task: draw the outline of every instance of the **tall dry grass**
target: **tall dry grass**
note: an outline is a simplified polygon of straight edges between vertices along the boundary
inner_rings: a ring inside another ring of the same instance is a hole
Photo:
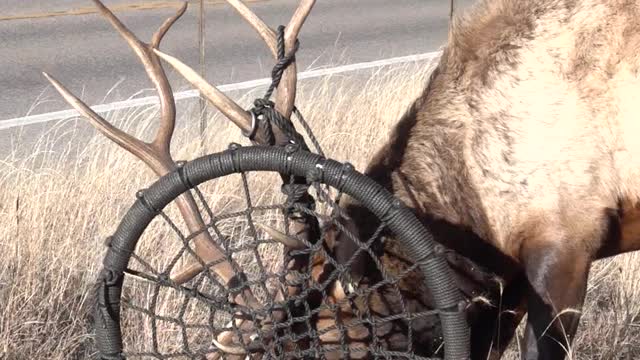
[[[103,240],[112,233],[126,210],[134,201],[136,191],[149,185],[155,178],[139,161],[88,128],[82,119],[72,119],[55,125],[30,150],[18,149],[0,162],[0,254],[4,254],[0,266],[0,359],[85,359],[94,354],[90,325],[91,290],[104,250]],[[301,83],[297,104],[313,128],[330,158],[351,162],[361,170],[379,145],[386,140],[388,130],[422,89],[431,67],[420,63],[381,68],[377,70],[336,76]],[[574,358],[607,359],[640,356],[640,264],[637,254],[597,263],[592,272],[584,318],[574,351]],[[223,150],[232,141],[246,144],[239,132],[218,115],[211,117],[203,149],[195,131],[197,127],[193,108],[180,108],[178,128],[172,144],[175,159],[191,159],[202,154]],[[109,113],[107,118],[122,129],[148,139],[157,119],[157,107]],[[243,106],[262,94],[263,88],[246,94],[233,94]],[[212,189],[210,193],[219,194],[219,207],[224,205],[223,197],[234,197],[233,193],[223,189]],[[162,262],[161,249],[148,247]],[[517,358],[515,344],[506,357]],[[266,191],[259,196],[270,196]]]

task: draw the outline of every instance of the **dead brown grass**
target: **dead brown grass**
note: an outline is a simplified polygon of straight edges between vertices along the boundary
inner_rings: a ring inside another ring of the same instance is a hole
[[[86,129],[78,119],[53,127],[34,147],[28,156],[13,154],[0,163],[0,252],[3,256],[0,267],[0,359],[88,359],[94,351],[89,325],[90,291],[104,252],[103,241],[115,228],[127,209],[133,202],[135,192],[151,183],[155,178],[141,163],[94,132],[88,139]],[[302,84],[298,104],[313,127],[328,155],[336,160],[353,162],[360,170],[380,143],[386,140],[387,131],[421,90],[429,73],[429,67],[423,63],[382,68],[374,72],[335,76]],[[637,254],[599,263],[593,268],[584,320],[577,340],[574,358],[603,359],[640,357],[640,262]],[[246,144],[237,131],[216,114],[211,120],[204,150],[193,129],[178,131],[172,144],[177,159],[191,159],[201,154],[223,150],[231,140]],[[139,135],[148,135],[155,119],[157,108],[112,112],[108,118],[122,128]],[[233,184],[220,183],[207,189],[208,198],[216,208],[229,206],[234,197]],[[141,251],[155,254],[154,261],[163,262],[162,248],[149,241]],[[193,108],[182,111],[179,124],[194,123]],[[261,95],[261,88],[238,99],[245,105],[253,98]],[[263,189],[257,197],[272,197],[270,190],[268,179],[263,179]],[[515,345],[506,358],[517,359]],[[129,335],[143,338],[145,331]]]

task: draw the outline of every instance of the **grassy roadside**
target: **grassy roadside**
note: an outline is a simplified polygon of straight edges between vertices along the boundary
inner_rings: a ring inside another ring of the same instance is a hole
[[[5,256],[0,263],[0,359],[84,359],[94,352],[89,326],[90,291],[104,250],[103,241],[111,233],[133,201],[135,192],[154,180],[152,173],[140,162],[97,134],[89,139],[83,139],[81,148],[73,145],[85,135],[72,129],[57,133],[55,128],[34,146],[30,156],[24,157],[9,154],[0,164],[0,251]],[[298,104],[330,157],[342,161],[349,160],[360,170],[380,144],[385,141],[389,129],[424,86],[430,69],[422,63],[382,68],[364,75],[335,75],[300,87]],[[584,317],[574,350],[574,359],[628,359],[640,357],[640,255],[628,255],[597,263],[592,271]],[[179,130],[174,137],[173,150],[176,159],[187,159],[224,149],[230,141],[246,143],[237,130],[216,114],[211,120],[204,150],[192,130]],[[131,133],[148,137],[157,115],[156,108],[112,112],[107,118]],[[242,105],[248,105],[253,98],[261,95],[260,90],[238,99]],[[515,343],[506,358],[518,359]],[[183,111],[179,122],[186,123],[191,111]]]

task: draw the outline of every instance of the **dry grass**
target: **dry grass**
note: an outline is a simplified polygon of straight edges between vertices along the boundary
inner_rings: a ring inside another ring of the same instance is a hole
[[[0,163],[0,226],[3,230],[0,240],[0,252],[5,256],[0,265],[0,359],[88,359],[94,351],[89,325],[90,291],[104,252],[103,241],[115,228],[134,198],[135,192],[151,183],[155,178],[141,163],[94,132],[88,132],[85,123],[76,119],[55,126],[29,151],[16,151]],[[383,68],[378,71],[331,77],[301,85],[298,104],[318,136],[328,156],[341,161],[351,161],[360,170],[380,143],[386,140],[387,130],[419,93],[429,73],[429,68],[422,63]],[[585,314],[575,351],[575,358],[607,359],[640,357],[640,263],[638,256],[630,255],[597,264],[593,270]],[[224,149],[230,141],[245,143],[237,131],[216,115],[212,120],[203,150],[193,130],[178,130],[173,143],[175,159],[186,159]],[[157,108],[115,112],[108,115],[109,120],[135,134],[148,136],[154,124]],[[214,184],[206,191],[215,208],[228,207],[236,196],[228,184]],[[179,124],[194,123],[193,108],[180,111]],[[143,251],[156,254],[155,262],[167,261],[157,247],[149,244]],[[262,88],[239,99],[244,105],[261,94]],[[263,178],[263,189],[257,197],[272,197]],[[508,358],[517,358],[513,350]]]

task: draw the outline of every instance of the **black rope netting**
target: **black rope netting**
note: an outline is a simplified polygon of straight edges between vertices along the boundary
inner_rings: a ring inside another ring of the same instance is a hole
[[[101,283],[96,330],[102,358],[152,358],[161,359],[244,358],[249,354],[263,358],[428,358],[441,355],[449,339],[440,321],[448,316],[461,316],[456,288],[436,274],[447,271],[446,264],[415,217],[389,194],[350,167],[306,152],[267,147],[234,148],[227,152],[211,155],[186,164],[180,171],[168,175],[139,195],[139,199],[126,215],[109,244]],[[269,192],[269,187],[282,173],[305,175],[315,196],[326,199],[313,210],[303,206],[295,209],[319,220],[320,236],[326,241],[302,242],[293,249],[275,237],[279,234],[290,234],[286,239],[295,239],[287,214],[291,205],[288,196]],[[342,191],[361,202],[380,220],[371,236],[361,240],[340,225],[344,219],[336,204]],[[337,262],[330,239],[336,230],[347,233],[363,252],[370,255],[375,265],[355,284],[349,281],[351,265],[358,253],[344,264]],[[199,231],[189,232],[176,208],[175,198],[187,191],[196,199],[205,224]],[[217,261],[208,262],[199,255],[195,241],[205,233],[225,256]],[[188,281],[180,284],[171,278],[194,261],[205,269]],[[215,266],[229,261],[238,275],[227,283],[215,270]],[[251,307],[234,300],[245,289],[256,297],[260,306]],[[289,258],[308,257],[307,268],[291,270]],[[379,241],[385,245],[381,256],[372,252],[372,244]],[[242,193],[228,192],[232,189],[241,189]],[[464,326],[454,331],[467,331]]]
[[[271,146],[240,147],[234,143],[227,152],[209,155],[185,164],[141,193],[109,242],[97,290],[96,337],[102,359],[142,358],[175,359],[307,358],[312,359],[373,358],[400,358],[423,359],[445,356],[453,360],[468,357],[468,330],[461,307],[461,297],[453,282],[442,253],[413,214],[376,183],[355,171],[352,166],[325,159],[321,147],[297,108],[292,109],[319,154],[313,154],[290,120],[278,112],[270,99],[288,65],[294,61],[298,43],[285,55],[282,25],[277,32],[279,59],[272,72],[272,82],[263,98],[256,100],[251,111],[254,118],[253,130],[246,135],[252,140],[259,131]],[[349,215],[338,205],[344,194],[372,214],[375,219],[365,233],[349,228]],[[351,241],[356,247],[352,254],[335,254],[340,241]],[[366,271],[355,278],[352,270],[366,257]],[[188,197],[200,220],[185,216]],[[275,127],[287,137],[285,142],[276,144]],[[273,184],[280,184],[280,192],[274,191]]]

